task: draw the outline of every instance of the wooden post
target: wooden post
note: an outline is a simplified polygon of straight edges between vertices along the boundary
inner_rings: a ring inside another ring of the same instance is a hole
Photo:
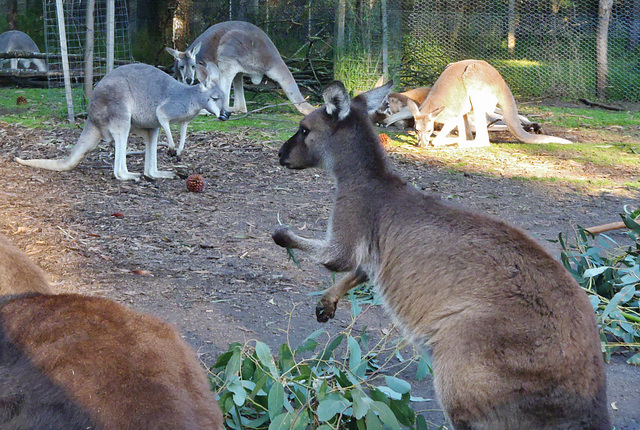
[[[94,35],[95,27],[94,18],[95,0],[87,0],[86,21],[86,36],[85,40],[84,67],[85,70],[84,75],[84,87],[86,99],[89,100],[93,87],[93,66],[94,44]]]
[[[107,32],[106,43],[107,53],[106,74],[113,70],[114,66],[114,62],[115,26],[115,0],[107,0]]]
[[[340,54],[344,47],[345,26],[346,12],[346,0],[338,0],[337,23],[337,34],[335,46],[336,53]]]
[[[63,0],[56,0],[56,9],[61,52],[64,80],[68,118],[70,122],[74,122],[74,113],[72,92],[70,76],[70,70],[69,63],[65,21],[64,17]]]
[[[511,58],[515,58],[515,47],[516,43],[515,32],[516,28],[515,5],[515,0],[509,0],[508,5],[508,36],[507,45],[509,54]]]
[[[598,23],[596,35],[596,93],[597,97],[602,98],[606,96],[607,79],[608,69],[608,31],[613,3],[613,0],[600,0],[599,3]]]
[[[389,74],[388,48],[388,41],[389,37],[388,33],[387,10],[387,0],[382,0],[381,4],[382,12],[382,52],[383,70],[383,74],[386,80],[388,80]]]

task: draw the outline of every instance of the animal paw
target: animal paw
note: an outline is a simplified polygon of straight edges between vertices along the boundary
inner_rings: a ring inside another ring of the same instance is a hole
[[[323,323],[327,322],[330,319],[334,318],[337,305],[337,301],[326,297],[323,297],[320,301],[316,307],[316,313],[317,321]]]
[[[155,179],[172,179],[176,177],[176,176],[173,172],[165,171],[155,171],[153,172],[148,172],[145,176]]]
[[[292,243],[291,232],[288,228],[284,227],[280,227],[273,232],[272,238],[277,245],[286,248],[290,248]]]
[[[168,148],[167,151],[167,155],[171,156],[172,157],[177,157],[178,155],[177,150],[174,148]]]

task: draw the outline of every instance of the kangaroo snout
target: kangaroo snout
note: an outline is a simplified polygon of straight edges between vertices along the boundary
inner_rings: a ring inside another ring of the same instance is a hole
[[[231,114],[231,112],[227,110],[223,109],[222,110],[218,118],[223,121],[224,121],[228,120]]]

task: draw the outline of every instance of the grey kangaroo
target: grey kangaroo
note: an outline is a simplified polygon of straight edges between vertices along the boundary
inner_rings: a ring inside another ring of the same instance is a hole
[[[0,52],[21,52],[40,53],[40,51],[35,43],[26,33],[16,30],[12,30],[0,34]],[[45,72],[47,69],[45,62],[41,59],[31,58],[13,58],[8,60],[11,69],[18,69],[18,64],[25,69],[29,69],[33,63],[40,72]],[[6,59],[3,63],[8,61]]]
[[[184,147],[187,125],[203,108],[225,121],[230,115],[223,107],[223,95],[218,85],[218,70],[214,64],[209,63],[206,68],[200,64],[197,68],[197,74],[200,84],[196,86],[189,86],[179,82],[155,67],[144,64],[132,64],[119,67],[106,75],[96,86],[92,93],[89,105],[89,117],[77,143],[68,157],[64,159],[40,159],[24,160],[16,157],[17,162],[30,166],[59,171],[69,171],[76,167],[88,152],[96,148],[102,138],[115,144],[114,175],[118,180],[139,180],[141,174],[127,171],[126,158],[127,139],[130,132],[142,136],[145,140],[145,158],[144,175],[151,178],[173,178],[175,173],[157,170],[157,141],[160,128],[164,128],[170,149],[175,149],[170,127],[171,122],[180,124],[180,142],[176,153],[180,155]]]
[[[331,270],[350,273],[325,296],[331,300],[368,277],[382,297],[391,316],[418,347],[431,353],[436,393],[454,429],[610,429],[604,367],[595,316],[587,296],[564,267],[523,231],[491,217],[453,206],[420,191],[399,177],[392,169],[368,116],[382,103],[392,84],[366,92],[351,100],[343,84],[337,82],[324,89],[325,106],[302,119],[298,131],[280,148],[280,164],[291,169],[320,167],[329,171],[335,180],[334,205],[324,240],[303,238],[282,227],[272,233],[276,245],[300,249]],[[317,312],[320,319],[326,320],[325,310],[322,301]]]
[[[198,37],[184,53],[168,47],[167,51],[175,58],[174,70],[177,78],[187,83],[193,83],[196,64],[203,62],[213,62],[220,68],[220,85],[225,95],[225,108],[229,108],[230,91],[233,82],[234,94],[234,103],[233,112],[247,112],[243,86],[243,74],[247,74],[256,86],[261,82],[264,75],[277,82],[285,92],[289,99],[302,114],[307,114],[315,110],[303,97],[292,75],[272,41],[259,27],[245,21],[229,21],[213,25]]]

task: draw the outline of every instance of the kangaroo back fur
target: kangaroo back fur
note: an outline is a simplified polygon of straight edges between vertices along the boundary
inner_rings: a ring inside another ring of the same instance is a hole
[[[40,267],[33,263],[25,253],[10,243],[6,236],[0,235],[0,296],[27,293],[27,292],[52,293],[50,285],[45,274]]]
[[[434,129],[434,122],[444,123],[443,128],[433,142],[434,146],[445,144],[447,135],[454,127],[458,127],[459,144],[463,146],[486,146],[490,144],[487,130],[486,113],[494,113],[497,104],[500,108],[505,122],[510,132],[519,140],[526,143],[572,143],[568,140],[548,135],[527,133],[522,126],[514,97],[498,71],[484,60],[463,60],[449,65],[435,82],[426,100],[418,107],[413,103],[407,104],[415,118],[418,141],[421,146],[426,146]],[[473,109],[476,134],[475,139],[471,142],[466,117]],[[466,135],[466,141],[461,137]]]
[[[115,430],[165,429],[222,430],[223,418],[203,370],[194,353],[185,343],[175,329],[156,318],[132,311],[108,299],[65,294],[57,295],[30,294],[19,296],[8,296],[0,301],[0,417],[0,429],[92,429]]]
[[[25,33],[17,30],[11,30],[0,34],[0,52],[18,52],[22,53],[26,52],[35,53],[41,53],[35,42]],[[33,63],[40,72],[45,72],[47,69],[46,64],[43,59],[31,58],[14,58],[7,60],[0,60],[0,65],[6,61],[10,64],[10,69],[18,69],[18,64],[25,69],[29,69]]]
[[[223,95],[218,84],[218,71],[216,65],[198,66],[197,72],[200,85],[190,86],[180,83],[162,71],[152,66],[143,64],[132,64],[119,67],[106,75],[96,86],[92,92],[89,104],[89,116],[79,139],[68,158],[51,160],[41,159],[26,160],[16,157],[17,162],[29,166],[58,171],[68,171],[74,169],[89,152],[97,147],[101,139],[114,143],[115,151],[113,172],[116,178],[122,180],[139,180],[140,173],[131,173],[127,170],[126,159],[127,140],[130,132],[142,136],[145,140],[145,160],[144,175],[153,178],[174,178],[173,172],[165,172],[157,170],[157,140],[160,127],[165,131],[170,149],[176,150],[169,124],[180,123],[180,142],[176,152],[179,156],[184,147],[187,125],[204,109],[224,120],[230,116],[223,106]]]
[[[260,83],[264,75],[278,83],[297,110],[305,115],[315,110],[302,96],[293,76],[280,55],[276,47],[264,31],[250,23],[242,21],[228,21],[213,25],[198,37],[184,53],[168,47],[167,51],[175,58],[174,69],[177,78],[187,83],[193,82],[193,67],[200,62],[211,62],[217,64],[221,73],[220,84],[226,99],[225,108],[229,108],[230,93],[232,83],[234,90],[234,106],[231,111],[240,112],[247,112],[243,88],[243,74],[248,75],[256,85]]]
[[[454,429],[609,429],[604,366],[594,312],[585,293],[561,264],[524,232],[497,219],[448,204],[409,185],[392,170],[369,118],[389,90],[389,84],[351,99],[341,83],[333,83],[324,92],[326,105],[302,119],[298,132],[283,145],[279,153],[280,164],[292,169],[323,167],[333,175],[336,185],[334,205],[324,239],[304,239],[285,227],[274,231],[273,238],[277,245],[309,251],[315,260],[332,270],[350,273],[326,294],[320,304],[334,300],[367,276],[374,284],[392,318],[418,347],[431,352],[436,393]],[[318,320],[326,320],[333,315],[319,308]]]

